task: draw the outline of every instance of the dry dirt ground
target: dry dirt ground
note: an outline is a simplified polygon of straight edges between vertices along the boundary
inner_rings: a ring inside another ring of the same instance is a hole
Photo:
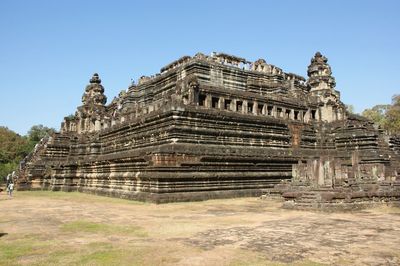
[[[0,265],[287,265],[400,265],[400,209],[392,207],[383,207],[350,213],[326,213],[286,210],[280,208],[281,202],[274,200],[263,200],[255,198],[212,200],[203,202],[177,203],[159,205],[122,200],[77,193],[51,192],[16,192],[14,198],[8,200],[4,192],[0,196]]]

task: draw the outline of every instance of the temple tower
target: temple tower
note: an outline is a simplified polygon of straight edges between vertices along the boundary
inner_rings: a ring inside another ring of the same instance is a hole
[[[317,96],[320,104],[319,112],[319,116],[321,120],[326,122],[330,122],[343,119],[344,111],[344,107],[340,100],[340,94],[335,88],[336,84],[335,79],[332,75],[331,66],[327,63],[328,59],[319,52],[317,52],[311,60],[311,63],[308,67],[308,77],[307,83],[310,88],[310,92],[312,96]]]
[[[90,82],[90,84],[86,86],[85,92],[84,93],[82,97],[82,100],[83,106],[90,106],[96,108],[103,108],[107,100],[107,98],[104,94],[104,88],[101,84],[101,79],[100,79],[98,74],[94,73],[92,77],[89,82]]]
[[[78,118],[77,129],[77,133],[87,132],[91,132],[100,130],[102,126],[101,121],[104,115],[105,109],[105,104],[107,100],[106,96],[104,94],[104,88],[101,84],[101,80],[96,72],[90,80],[88,85],[86,86],[85,91],[82,97],[82,106],[77,108],[76,117]]]
[[[61,132],[74,132],[81,133],[97,131],[101,129],[106,127],[104,119],[105,119],[106,108],[105,106],[107,98],[104,94],[104,88],[101,84],[101,80],[96,72],[89,81],[89,84],[86,86],[85,91],[82,97],[82,105],[78,107],[74,115],[64,118],[64,121],[61,126]]]

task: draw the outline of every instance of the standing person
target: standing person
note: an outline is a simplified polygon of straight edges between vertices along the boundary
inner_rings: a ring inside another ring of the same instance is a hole
[[[11,181],[12,183],[16,182],[16,181],[18,178],[16,171],[13,171],[11,177]]]
[[[6,190],[8,193],[8,187],[11,179],[11,175],[9,173],[6,178]]]
[[[8,186],[8,194],[11,199],[12,197],[12,196],[14,185],[11,181],[10,184]]]

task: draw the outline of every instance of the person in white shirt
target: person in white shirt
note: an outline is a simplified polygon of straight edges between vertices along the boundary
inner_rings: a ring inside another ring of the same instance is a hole
[[[9,197],[12,197],[13,189],[14,189],[14,185],[11,181],[11,183],[9,183],[8,188],[8,193]]]

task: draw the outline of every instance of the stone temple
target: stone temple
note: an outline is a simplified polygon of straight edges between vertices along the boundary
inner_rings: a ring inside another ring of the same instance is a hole
[[[84,92],[81,104],[73,115],[63,119],[60,132],[42,141],[21,165],[20,188],[72,191],[78,191],[124,198],[158,202],[182,201],[281,193],[291,204],[308,204],[307,198],[312,198],[314,202],[354,202],[361,199],[399,200],[400,140],[387,135],[371,122],[360,116],[349,114],[341,101],[327,58],[318,52],[313,57],[307,71],[308,78],[286,72],[262,59],[250,62],[243,58],[221,53],[214,53],[209,56],[199,53],[192,57],[185,56],[162,68],[159,74],[151,77],[142,77],[107,105],[99,74],[94,74]],[[327,192],[338,196],[326,197]]]

